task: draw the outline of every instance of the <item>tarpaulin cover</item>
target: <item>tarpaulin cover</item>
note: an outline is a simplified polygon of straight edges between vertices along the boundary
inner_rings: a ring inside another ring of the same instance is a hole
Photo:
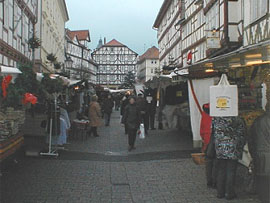
[[[190,83],[189,84],[189,100],[190,112],[191,126],[193,135],[194,145],[195,145],[196,141],[200,141],[201,140],[200,133],[200,128],[201,114],[197,104],[192,93],[192,91]],[[195,95],[196,95],[199,105],[201,106],[206,103],[210,103],[210,86],[214,85],[217,78],[210,78],[208,79],[192,80]],[[197,147],[199,146],[195,146],[193,147]]]

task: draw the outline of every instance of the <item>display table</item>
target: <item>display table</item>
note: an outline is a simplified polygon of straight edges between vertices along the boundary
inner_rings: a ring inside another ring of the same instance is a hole
[[[72,127],[73,131],[72,133],[75,139],[78,139],[80,136],[82,140],[83,140],[87,138],[87,131],[89,124],[89,120],[82,120],[74,119],[72,123]]]
[[[1,162],[16,152],[22,146],[24,142],[24,138],[22,133],[18,133],[17,135],[12,136],[6,140],[0,141],[0,162]]]

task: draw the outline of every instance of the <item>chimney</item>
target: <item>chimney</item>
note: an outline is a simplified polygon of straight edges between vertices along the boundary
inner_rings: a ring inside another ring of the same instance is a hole
[[[104,37],[104,46],[106,43],[106,37]]]

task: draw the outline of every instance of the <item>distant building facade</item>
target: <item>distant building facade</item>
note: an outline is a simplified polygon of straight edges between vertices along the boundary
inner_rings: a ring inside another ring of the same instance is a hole
[[[15,67],[20,63],[29,63],[32,59],[33,54],[31,49],[28,43],[29,39],[33,37],[34,28],[37,20],[36,12],[38,4],[38,0],[27,1],[27,0],[18,1],[10,0],[6,0],[4,1],[0,1],[0,65]]]
[[[92,54],[94,61],[98,64],[97,83],[98,84],[112,88],[118,88],[124,81],[125,75],[129,72],[133,72],[136,76],[136,68],[137,58],[138,54],[126,46],[114,39],[107,43],[105,42],[101,47],[96,49]]]
[[[150,48],[144,53],[144,54],[139,57],[137,64],[137,78],[141,84],[142,83],[147,82],[147,81],[152,79],[156,74],[156,71],[159,70],[160,66],[159,59],[159,49],[154,46]]]
[[[72,60],[72,62],[73,62],[71,67],[65,67],[66,70],[69,74],[71,78],[78,79],[85,79],[92,83],[96,84],[97,65],[91,58],[91,51],[88,47],[88,44],[91,42],[89,30],[79,30],[73,31],[66,29],[66,46],[65,44],[66,57],[68,60]]]
[[[64,48],[65,42],[65,24],[69,19],[68,13],[65,0],[56,0],[52,2],[51,0],[38,0],[38,19],[36,27],[36,35],[41,41],[41,47],[35,51],[36,67],[37,71],[54,73],[56,70],[53,64],[48,62],[47,57],[49,54],[53,54],[57,59],[58,64],[64,64],[65,58],[65,52]]]

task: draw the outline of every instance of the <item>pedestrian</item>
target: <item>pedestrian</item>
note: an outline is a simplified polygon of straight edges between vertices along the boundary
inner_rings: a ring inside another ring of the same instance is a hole
[[[200,130],[200,134],[203,143],[202,152],[205,153],[205,159],[206,173],[207,187],[210,188],[216,188],[216,169],[215,164],[216,166],[215,155],[210,157],[210,155],[206,153],[206,151],[209,146],[208,146],[210,141],[212,130],[212,117],[209,115],[210,111],[210,104],[208,103],[203,105],[203,111],[201,117]]]
[[[118,93],[115,97],[115,110],[118,111],[119,111],[121,99],[121,95],[119,94]]]
[[[112,112],[112,111],[114,104],[113,100],[111,95],[110,94],[106,97],[108,98],[105,98],[102,105],[103,105],[103,109],[102,107],[104,114],[105,126],[109,126],[110,124],[110,120]]]
[[[216,159],[217,175],[217,198],[225,198],[229,200],[236,198],[235,187],[234,189],[235,184],[236,172],[237,168],[238,160],[242,158],[243,149],[245,144],[245,133],[246,133],[244,121],[238,117],[215,117],[212,121],[212,136],[214,136],[215,144]]]
[[[143,94],[139,93],[141,94],[138,94],[137,103],[138,108],[141,115],[140,114],[141,119],[141,123],[145,124],[144,125],[145,130],[145,134],[148,134],[149,124],[149,119],[146,118],[150,117],[148,115],[148,108],[147,110],[148,105],[146,100],[143,95]]]
[[[153,98],[150,104],[150,110],[149,114],[150,120],[150,124],[151,130],[155,130],[156,129],[155,126],[155,120],[156,110],[157,102],[155,98],[153,96]]]
[[[129,103],[129,96],[131,95],[127,94],[123,97],[121,104],[120,114],[122,118],[123,121],[123,117],[125,113],[125,109],[126,107]],[[127,126],[125,124],[125,134],[128,134],[127,130]]]
[[[135,149],[135,144],[137,132],[138,128],[139,130],[140,122],[140,113],[136,104],[136,102],[135,97],[130,97],[129,100],[129,104],[125,107],[125,111],[123,117],[123,122],[127,128],[128,138],[128,145],[129,143],[128,151],[130,151],[133,149]]]
[[[93,97],[92,95],[92,100],[89,105],[89,124],[91,128],[90,133],[91,136],[92,132],[94,136],[96,137],[100,136],[97,133],[97,128],[102,125],[101,118],[102,117],[101,110],[99,103],[97,102],[98,100],[98,98],[95,94]]]

